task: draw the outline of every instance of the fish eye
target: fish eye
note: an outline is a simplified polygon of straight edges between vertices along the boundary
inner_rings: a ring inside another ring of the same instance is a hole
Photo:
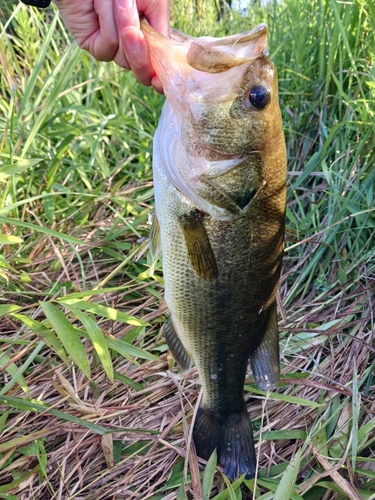
[[[252,88],[249,93],[248,98],[250,103],[254,108],[259,109],[263,109],[269,104],[271,96],[270,97],[270,92],[268,88],[261,85],[257,85]]]

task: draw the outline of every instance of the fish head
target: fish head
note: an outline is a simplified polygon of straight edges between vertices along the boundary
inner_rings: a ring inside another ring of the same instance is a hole
[[[156,73],[162,82],[167,100],[163,109],[154,143],[154,161],[162,166],[171,184],[188,199],[192,201],[204,212],[219,220],[231,220],[246,213],[260,189],[267,196],[264,185],[271,180],[285,186],[285,144],[278,98],[277,72],[267,52],[267,26],[263,23],[250,32],[221,38],[204,37],[194,38],[173,30],[171,40],[158,34],[143,19],[141,26],[149,47],[151,59]],[[270,187],[274,193],[280,187]]]
[[[153,66],[163,85],[165,94],[175,113],[180,119],[182,140],[189,154],[204,157],[208,160],[216,160],[240,157],[253,151],[260,151],[266,146],[268,139],[275,134],[275,127],[281,127],[281,121],[278,100],[277,72],[269,57],[267,49],[267,26],[263,23],[253,30],[246,33],[220,38],[205,37],[193,38],[172,29],[172,40],[157,33],[143,20],[141,26],[149,46]]]

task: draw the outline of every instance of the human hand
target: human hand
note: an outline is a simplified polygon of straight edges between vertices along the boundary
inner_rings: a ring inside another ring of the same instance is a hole
[[[138,81],[144,85],[152,85],[158,93],[163,93],[162,84],[153,69],[147,44],[143,34],[139,27],[140,23],[139,16],[144,15],[155,30],[169,37],[170,33],[170,0],[55,0],[65,24],[74,37],[81,48],[87,51],[97,59],[103,61],[113,61],[123,68],[132,70]]]

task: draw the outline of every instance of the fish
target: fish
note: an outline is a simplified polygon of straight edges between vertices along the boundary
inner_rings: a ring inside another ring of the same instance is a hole
[[[155,134],[153,148],[153,167],[155,210],[150,235],[150,249],[154,257],[161,253],[165,288],[165,300],[170,312],[164,327],[164,334],[171,353],[180,367],[186,371],[195,363],[202,386],[202,400],[195,416],[193,439],[198,457],[208,460],[216,449],[218,464],[229,479],[234,480],[240,476],[254,477],[257,467],[252,427],[244,398],[244,384],[249,364],[258,387],[262,390],[276,389],[279,378],[279,343],[276,297],[281,270],[284,247],[286,190],[286,149],[278,93],[277,71],[267,51],[267,27],[264,23],[250,31],[221,38],[205,37],[195,38],[173,29],[170,40],[158,33],[142,19],[141,27],[148,45],[153,68],[163,85],[166,98]]]

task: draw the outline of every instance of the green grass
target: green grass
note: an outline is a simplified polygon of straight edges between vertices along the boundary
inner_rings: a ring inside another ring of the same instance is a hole
[[[193,467],[184,472],[184,455],[187,439],[183,415],[190,419],[198,388],[196,374],[181,379],[160,332],[166,311],[162,301],[163,285],[160,262],[153,266],[147,251],[148,214],[153,205],[151,147],[164,98],[137,84],[131,74],[111,64],[97,63],[74,45],[52,8],[43,13],[18,6],[10,24],[6,13],[0,26],[0,406],[0,498],[108,498],[117,494],[127,498],[190,498],[189,484],[199,489],[199,474]],[[241,480],[229,485],[216,470],[214,456],[201,476],[203,498],[316,499],[375,498],[375,459],[372,448],[375,437],[374,403],[375,207],[375,8],[370,0],[342,3],[332,0],[286,1],[263,8],[253,4],[246,19],[236,13],[218,24],[213,3],[174,2],[172,25],[194,35],[220,35],[248,30],[260,22],[269,23],[271,56],[278,69],[281,102],[289,160],[286,250],[281,288],[284,319],[280,317],[282,378],[278,393],[267,395],[257,390],[250,377],[245,387],[257,441],[261,442],[260,470],[257,482]]]

